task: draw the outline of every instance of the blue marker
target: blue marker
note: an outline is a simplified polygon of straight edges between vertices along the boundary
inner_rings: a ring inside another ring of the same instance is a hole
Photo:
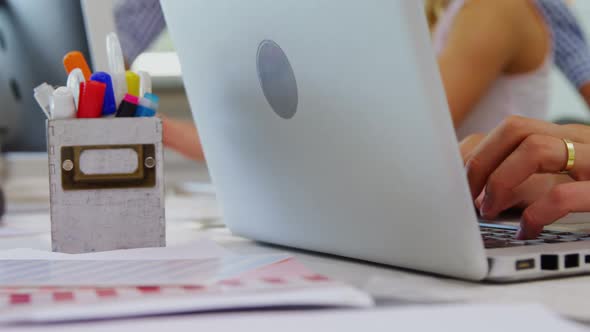
[[[137,117],[154,117],[159,106],[159,97],[151,93],[145,93],[144,97],[141,98],[137,107],[135,115]]]
[[[114,92],[113,85],[111,77],[108,73],[102,72],[96,72],[91,76],[91,80],[103,83],[106,85],[106,89],[104,99],[102,111],[102,115],[105,116],[113,115],[116,113],[117,109]]]

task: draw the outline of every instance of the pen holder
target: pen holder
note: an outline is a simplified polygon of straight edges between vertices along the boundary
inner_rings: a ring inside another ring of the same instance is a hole
[[[160,118],[99,118],[86,119],[48,120],[47,128],[51,214],[51,231],[53,251],[67,253],[80,253],[134,248],[157,247],[165,246],[165,216],[162,135],[162,127]]]

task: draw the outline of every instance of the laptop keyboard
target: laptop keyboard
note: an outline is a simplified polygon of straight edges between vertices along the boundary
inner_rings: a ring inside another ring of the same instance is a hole
[[[566,232],[547,230],[543,231],[537,239],[531,240],[517,240],[516,235],[517,229],[512,227],[491,225],[487,224],[480,226],[481,233],[484,243],[486,249],[505,248],[510,247],[562,243],[584,241],[590,241],[590,234],[573,232]]]

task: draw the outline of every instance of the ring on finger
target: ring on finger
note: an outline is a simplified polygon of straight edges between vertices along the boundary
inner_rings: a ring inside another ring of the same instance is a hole
[[[576,154],[574,143],[570,140],[566,138],[562,139],[565,144],[567,152],[567,160],[566,164],[564,168],[560,173],[565,174],[569,174],[569,173],[574,167],[575,166]]]

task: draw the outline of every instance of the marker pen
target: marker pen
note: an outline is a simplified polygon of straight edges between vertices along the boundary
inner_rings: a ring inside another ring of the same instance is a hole
[[[113,31],[106,36],[106,44],[109,72],[111,76],[112,80],[116,103],[117,107],[120,104],[127,92],[127,85],[125,75],[125,68],[124,59],[119,40],[117,36]]]
[[[51,104],[53,96],[54,88],[47,83],[43,83],[35,88],[34,89],[34,97],[37,102],[44,113],[48,119],[51,119]]]
[[[68,74],[76,68],[80,68],[85,78],[85,80],[89,80],[91,75],[91,71],[87,62],[84,56],[81,52],[77,51],[73,51],[66,54],[63,59],[64,68]]]
[[[127,84],[128,91],[127,93],[132,95],[138,97],[140,96],[139,92],[140,88],[140,77],[135,73],[131,71],[127,71],[125,75]]]
[[[52,119],[70,119],[76,117],[76,108],[74,102],[74,97],[71,90],[66,87],[59,87],[53,94],[53,100],[51,110]]]
[[[66,85],[71,91],[73,95],[75,103],[76,108],[78,107],[79,101],[79,97],[80,91],[79,93],[80,83],[81,83],[86,81],[81,69],[80,68],[76,68],[72,70],[68,76]]]
[[[152,83],[150,75],[147,72],[143,71],[138,71],[137,73],[139,77],[140,81],[139,96],[145,96],[146,93],[152,93]]]
[[[77,116],[79,118],[97,118],[101,116],[103,105],[104,97],[106,89],[106,84],[100,82],[94,81],[89,81],[87,82],[82,82],[80,85],[80,96],[78,109]]]
[[[102,115],[105,116],[113,115],[117,112],[117,107],[111,77],[110,75],[104,72],[95,72],[91,77],[91,81],[95,81],[100,82],[105,84],[106,86],[102,110]]]
[[[137,97],[129,94],[126,94],[117,111],[116,117],[134,117],[135,115],[138,104],[139,101]]]
[[[159,97],[155,95],[150,93],[146,93],[144,97],[140,98],[139,103],[135,115],[137,117],[154,117],[159,106]]]

